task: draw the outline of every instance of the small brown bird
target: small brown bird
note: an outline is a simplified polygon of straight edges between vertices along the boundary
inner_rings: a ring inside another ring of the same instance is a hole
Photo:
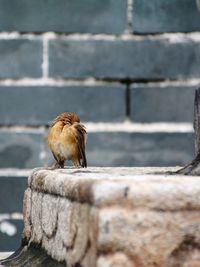
[[[78,167],[82,166],[83,167],[87,167],[87,162],[85,152],[86,139],[87,133],[84,125],[80,124],[80,118],[74,113],[66,112],[61,114],[53,120],[51,127],[48,134],[48,145],[51,150],[54,157],[56,161],[54,168],[64,168],[64,164],[65,160],[72,160],[73,166]]]

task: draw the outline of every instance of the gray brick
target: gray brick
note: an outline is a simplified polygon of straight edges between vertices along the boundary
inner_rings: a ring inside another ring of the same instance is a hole
[[[50,76],[58,78],[62,77],[67,78],[79,78],[92,77],[101,78],[124,79],[128,78],[133,79],[153,80],[170,78],[168,79],[192,78],[199,77],[200,69],[200,42],[195,42],[184,39],[178,42],[171,42],[168,38],[158,39],[153,39],[143,38],[145,39],[133,40],[128,40],[124,41],[120,40],[85,40],[81,41],[75,40],[51,40],[49,48],[50,66]]]
[[[44,165],[44,161],[43,157],[44,151],[44,136],[42,133],[38,133],[14,132],[1,130],[0,133],[0,168],[32,168]]]
[[[0,176],[0,213],[13,213],[15,212],[22,213],[23,207],[23,200],[24,192],[27,187],[27,177],[18,177],[12,176],[14,177],[8,176]]]
[[[194,137],[192,133],[138,133],[116,132],[99,132],[95,133],[89,133],[88,136],[87,150],[88,166],[108,166],[112,167],[123,166],[133,167],[138,166],[169,166],[184,165],[190,162],[194,156]],[[54,160],[50,152],[49,153],[49,165],[53,165]],[[70,162],[66,162],[66,166],[70,166]]]
[[[138,87],[132,86],[131,91],[131,120],[138,122],[160,122],[164,121],[171,122],[193,122],[194,106],[194,97],[195,87],[148,87],[150,86]]]
[[[4,228],[6,223],[7,224],[9,228],[10,227],[14,228],[16,232],[12,235],[7,235],[9,234],[0,231],[0,251],[2,252],[15,251],[20,248],[21,242],[21,236],[23,228],[23,221],[21,220],[11,220],[13,219],[9,220],[0,221],[0,228],[3,223],[5,225],[3,226]]]
[[[32,77],[34,78],[42,76],[42,71],[41,67],[42,63],[42,40],[14,39],[11,40],[0,40],[0,78],[15,78]]]
[[[127,23],[126,13],[127,5],[127,1],[121,0],[86,0],[82,1],[78,0],[69,1],[63,0],[59,0],[59,5],[57,0],[43,0],[39,1],[25,0],[14,0],[10,1],[4,0],[0,0],[0,30],[3,31],[38,32],[52,31],[59,32],[65,32],[72,33],[70,32],[93,33],[120,33],[125,30]]]
[[[134,32],[142,34],[145,33],[171,32],[181,32],[200,31],[200,14],[197,8],[196,0],[172,0],[174,1],[168,0],[153,0],[149,1],[143,0],[134,0],[133,18]]]
[[[57,87],[0,87],[0,124],[26,124],[30,125],[47,124],[56,116],[60,113],[66,111],[74,111],[80,116],[82,121],[122,121],[125,117],[125,86],[119,85],[109,86],[79,86]]]

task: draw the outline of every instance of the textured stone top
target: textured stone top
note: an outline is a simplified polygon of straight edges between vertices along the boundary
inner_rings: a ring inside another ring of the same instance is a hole
[[[133,208],[139,208],[141,207],[152,210],[169,210],[173,211],[183,209],[200,209],[200,180],[198,177],[194,177],[168,174],[166,171],[177,170],[177,168],[123,168],[98,168],[76,169],[49,170],[45,169],[35,169],[33,173],[29,178],[29,187],[34,190],[64,197],[75,201],[88,203],[94,206],[101,207],[115,204],[119,204],[122,206],[129,206]]]

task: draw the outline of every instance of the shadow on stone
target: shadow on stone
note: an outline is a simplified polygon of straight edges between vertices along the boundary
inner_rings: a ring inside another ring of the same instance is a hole
[[[31,244],[31,246],[30,247],[26,246],[22,246],[14,253],[6,259],[2,260],[0,260],[0,266],[7,266],[12,267],[17,266],[24,267],[28,267],[32,266],[37,267],[67,267],[67,266],[65,262],[59,262],[51,258],[45,251],[45,250],[40,247],[41,246]],[[73,267],[83,267],[79,264],[77,264]]]
[[[0,261],[0,266],[19,267],[33,267],[31,266],[38,267],[62,267],[66,267],[66,263],[64,262],[60,262],[60,263],[53,259],[41,248],[40,247],[31,245],[30,248],[26,246],[22,247],[9,257],[6,259]],[[76,265],[75,267],[81,267],[80,265]]]
[[[6,266],[13,267],[41,267],[67,267],[66,263],[64,262],[59,262],[53,259],[46,253],[44,249],[43,249],[37,245],[32,244],[30,247],[26,246],[21,246],[19,249],[6,259],[2,260],[0,260],[0,267]],[[73,267],[83,267],[81,266],[83,265],[77,264]]]
[[[186,264],[189,264],[186,266],[200,266],[193,263],[195,263],[197,259],[197,255],[199,255],[200,247],[199,242],[195,240],[195,236],[191,236],[187,235],[189,236],[185,236],[185,238],[179,245],[171,254],[171,267],[181,267]],[[199,262],[196,263],[199,264]]]

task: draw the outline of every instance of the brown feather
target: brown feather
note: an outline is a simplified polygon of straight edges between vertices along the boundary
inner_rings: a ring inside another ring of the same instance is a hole
[[[85,151],[86,137],[87,133],[85,129],[84,125],[77,123],[75,123],[74,126],[77,131],[76,132],[76,139],[79,151],[79,158],[82,160],[81,165],[83,167],[87,167],[87,160],[86,158]]]
[[[58,122],[63,122],[65,124],[71,124],[71,125],[76,122],[80,123],[80,119],[79,116],[74,113],[69,112],[65,112],[61,114],[54,119],[51,125],[52,126],[53,126]]]
[[[61,114],[53,120],[48,136],[48,144],[56,161],[58,166],[63,167],[65,160],[72,160],[74,166],[78,166],[87,167],[87,161],[85,153],[85,149],[86,139],[87,133],[84,125],[80,124],[80,118],[74,113],[66,112]]]

